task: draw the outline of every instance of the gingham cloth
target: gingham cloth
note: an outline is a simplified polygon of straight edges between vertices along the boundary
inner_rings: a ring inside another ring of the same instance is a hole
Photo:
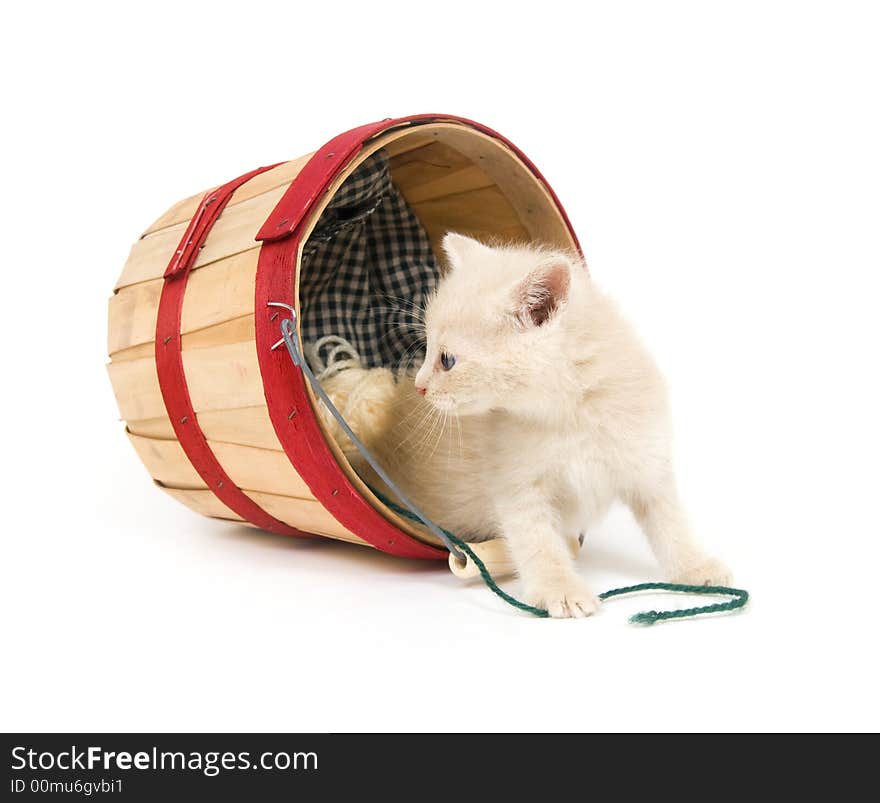
[[[309,346],[327,336],[343,337],[356,349],[365,368],[383,366],[402,371],[423,356],[424,343],[412,315],[413,308],[420,310],[426,297],[435,287],[437,268],[428,238],[419,221],[391,180],[387,155],[379,150],[353,173],[340,188],[325,211],[304,248],[300,284],[303,341]]]

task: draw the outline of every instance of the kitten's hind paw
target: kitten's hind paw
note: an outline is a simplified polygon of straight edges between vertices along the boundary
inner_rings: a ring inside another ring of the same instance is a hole
[[[593,614],[599,609],[600,601],[578,577],[565,581],[558,581],[528,588],[525,595],[530,604],[546,609],[552,618],[584,618]]]
[[[732,581],[732,573],[723,562],[714,558],[704,558],[690,567],[677,573],[673,578],[672,582],[685,585],[708,586],[729,586]]]

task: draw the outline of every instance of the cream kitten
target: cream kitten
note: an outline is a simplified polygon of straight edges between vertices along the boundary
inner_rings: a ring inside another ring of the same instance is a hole
[[[677,493],[672,463],[669,412],[663,380],[653,361],[611,301],[593,285],[581,260],[571,254],[532,247],[490,247],[452,232],[442,242],[450,266],[425,312],[427,353],[415,379],[396,382],[390,370],[348,369],[324,384],[357,433],[392,476],[437,523],[469,540],[503,537],[518,569],[526,602],[546,608],[553,617],[581,617],[594,613],[600,602],[574,568],[573,545],[605,513],[616,498],[628,505],[640,523],[667,578],[687,584],[728,584],[731,575],[723,564],[707,556],[694,540]],[[379,481],[337,429],[333,429],[350,460],[372,485]]]

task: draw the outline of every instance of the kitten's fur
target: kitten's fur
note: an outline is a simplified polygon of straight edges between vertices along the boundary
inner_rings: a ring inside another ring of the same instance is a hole
[[[460,235],[448,234],[443,243],[450,267],[425,311],[427,354],[414,380],[396,381],[389,370],[345,370],[324,385],[358,434],[394,478],[437,523],[471,540],[503,536],[522,580],[525,599],[558,617],[590,615],[600,603],[575,570],[572,545],[620,498],[639,520],[668,579],[689,584],[728,584],[731,575],[722,563],[708,557],[694,541],[678,498],[672,464],[669,413],[663,380],[652,359],[611,301],[593,285],[582,262],[571,254],[531,247],[489,247]],[[370,482],[378,481],[336,428],[336,434],[348,457]],[[455,366],[444,371],[440,353],[455,355]]]

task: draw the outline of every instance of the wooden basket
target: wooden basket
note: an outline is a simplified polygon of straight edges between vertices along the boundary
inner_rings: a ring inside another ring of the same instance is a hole
[[[340,135],[314,153],[248,175],[212,191],[180,201],[157,220],[134,245],[109,302],[108,371],[129,438],[158,487],[202,515],[251,524],[279,533],[327,537],[371,546],[399,556],[445,559],[446,553],[425,530],[401,518],[375,498],[322,430],[311,389],[284,349],[273,350],[285,310],[267,305],[277,301],[298,308],[298,282],[303,244],[341,183],[371,154],[383,147],[389,155],[393,180],[421,222],[435,248],[450,229],[482,238],[541,242],[576,250],[577,241],[558,199],[528,159],[500,134],[471,121],[438,114],[375,122]]]

